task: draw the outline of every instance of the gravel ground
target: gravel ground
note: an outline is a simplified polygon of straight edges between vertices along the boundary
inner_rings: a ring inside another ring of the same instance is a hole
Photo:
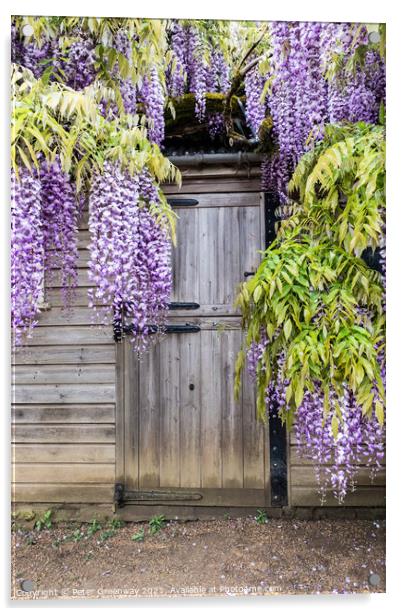
[[[105,524],[88,538],[88,525],[57,524],[49,530],[14,530],[12,538],[13,558],[13,581],[12,598],[17,599],[72,598],[123,598],[139,596],[206,595],[357,593],[385,592],[385,521],[323,520],[317,521],[269,520],[259,525],[253,517],[235,519],[188,522],[171,522],[154,535],[150,534],[148,524],[130,523],[121,528],[114,529]],[[135,542],[131,537],[144,529],[144,539]]]

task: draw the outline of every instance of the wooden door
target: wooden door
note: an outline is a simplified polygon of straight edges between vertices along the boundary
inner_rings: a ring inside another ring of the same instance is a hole
[[[170,311],[169,324],[190,325],[190,332],[166,333],[139,362],[135,357],[128,341],[120,345],[121,392],[123,417],[117,455],[121,462],[117,476],[124,488],[123,499],[126,503],[231,506],[265,506],[266,502],[268,471],[265,427],[255,420],[254,385],[246,374],[238,402],[234,398],[233,384],[235,362],[242,338],[239,315],[233,305],[239,283],[243,281],[246,273],[255,271],[261,257],[259,252],[264,246],[264,212],[260,192],[222,194],[177,195],[177,199],[196,199],[197,205],[178,206],[177,245],[173,252],[174,287],[172,297],[176,309]]]

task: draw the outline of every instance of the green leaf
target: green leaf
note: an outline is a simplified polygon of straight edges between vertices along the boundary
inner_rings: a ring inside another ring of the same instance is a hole
[[[375,403],[375,413],[376,417],[380,424],[381,425],[383,425],[384,421],[384,407],[382,403],[378,400]]]
[[[297,384],[295,392],[295,403],[297,408],[300,406],[303,400],[304,396],[304,391],[303,382],[300,380]]]
[[[291,334],[292,330],[292,323],[290,319],[287,319],[284,326],[284,333],[286,340],[288,340]]]
[[[259,284],[254,290],[253,295],[253,299],[255,303],[258,303],[258,301],[260,298],[262,294],[262,288]]]
[[[337,439],[339,430],[339,421],[335,414],[334,414],[331,421],[331,425],[332,433],[335,441]]]

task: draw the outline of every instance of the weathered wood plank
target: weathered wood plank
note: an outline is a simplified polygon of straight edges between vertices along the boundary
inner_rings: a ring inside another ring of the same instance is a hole
[[[219,243],[222,251],[219,255],[217,276],[222,295],[220,299],[222,304],[228,304],[233,306],[234,301],[238,284],[243,281],[244,269],[241,264],[242,260],[242,256],[240,252],[240,212],[248,209],[241,207],[226,209],[220,207],[219,214],[219,234],[220,238]],[[258,208],[250,208],[255,211]]]
[[[385,488],[372,486],[358,486],[355,492],[348,493],[343,504],[345,506],[360,506],[368,507],[385,506]],[[322,502],[315,486],[308,487],[300,486],[292,486],[290,492],[290,506],[321,506]],[[322,506],[336,506],[340,504],[332,495],[328,494],[327,499]]]
[[[210,165],[202,164],[195,166],[190,166],[183,162],[180,166],[183,184],[185,184],[192,179],[199,179],[203,180],[205,185],[214,183],[220,179],[225,180],[246,180],[251,177],[261,177],[261,166],[257,162],[236,164],[218,164]],[[168,185],[163,183],[163,187]]]
[[[314,461],[308,458],[302,456],[298,453],[296,445],[291,445],[289,449],[289,462],[291,467],[296,465],[301,466],[314,466]],[[361,465],[367,465],[369,462],[369,457],[369,455],[361,456]],[[385,465],[385,455],[382,463]],[[329,463],[333,461],[332,457]]]
[[[201,338],[201,425],[201,486],[207,488],[222,487],[222,423],[221,384],[219,343],[217,345],[217,332],[203,331]]]
[[[179,352],[179,342],[180,334],[174,334],[166,337],[160,344],[159,374],[160,416],[160,487],[174,487],[180,485],[180,409],[179,386],[181,379],[181,360]]]
[[[123,417],[117,418],[116,431],[117,442],[116,440],[117,471],[118,477],[124,471],[123,480],[128,489],[138,489],[139,485],[139,417],[140,395],[140,369],[141,363],[133,352],[130,342],[127,339],[120,344],[119,356],[122,360],[124,373],[120,375],[120,366],[117,371],[119,375],[118,386],[124,409]],[[122,451],[118,450],[121,445]],[[121,455],[123,459],[119,459]]]
[[[199,259],[198,236],[198,221],[200,212],[191,208],[180,210],[180,218],[177,225],[177,245],[173,247],[172,254],[173,284],[172,301],[182,301],[199,302]],[[173,314],[177,314],[175,310]]]
[[[57,365],[59,366],[49,365],[14,366],[12,372],[12,382],[18,385],[25,384],[76,384],[79,386],[82,384],[109,384],[115,382],[115,367],[110,364],[99,364],[94,366],[88,365]]]
[[[60,270],[54,269],[47,272],[45,280],[45,287],[61,287],[61,275]],[[92,282],[90,282],[88,275],[88,270],[85,266],[85,268],[77,268],[77,287],[92,287],[94,286]]]
[[[142,361],[140,372],[139,415],[139,488],[145,488],[158,487],[160,480],[160,394],[159,384],[160,364],[160,345],[155,345],[147,354]],[[142,377],[143,374],[148,376],[146,378]]]
[[[75,325],[98,326],[104,325],[109,326],[113,323],[113,315],[110,309],[103,311],[102,315],[98,316],[93,309],[88,307],[88,301],[85,293],[78,301],[87,304],[82,307],[78,306],[72,306],[69,310],[65,310],[61,307],[52,305],[47,296],[47,299],[50,309],[42,311],[39,316],[38,326],[68,326]],[[58,299],[61,301],[61,297]]]
[[[78,448],[76,443],[72,444],[61,443],[57,444],[36,443],[34,444],[19,444],[13,445],[11,458],[14,463],[40,463],[44,464],[69,463],[78,463],[87,464],[89,463],[114,464],[115,460],[115,444],[90,444],[80,443]]]
[[[83,384],[75,385],[71,384],[23,385],[19,385],[15,387],[12,393],[13,402],[17,404],[25,404],[36,403],[40,404],[65,403],[80,403],[84,404],[91,403],[102,403],[115,402],[115,384]]]
[[[113,502],[113,498],[114,488],[113,484],[99,484],[95,485],[81,484],[43,484],[19,483],[13,485],[12,494],[12,501],[16,503],[22,502],[31,503],[109,503]]]
[[[54,308],[63,308],[63,302],[60,287],[47,287],[45,290],[45,299],[51,310],[46,312],[51,312]],[[77,287],[71,300],[71,308],[80,307],[84,307],[88,309],[88,288],[82,287]],[[95,305],[102,305],[102,302],[95,300]],[[52,318],[49,313],[48,319]],[[88,324],[92,323],[90,320]],[[45,314],[44,312],[40,315]]]
[[[46,365],[83,364],[115,364],[115,348],[111,345],[94,345],[86,346],[80,345],[62,346],[57,345],[53,346],[46,346],[24,347],[18,348],[13,355],[12,360],[15,365]]]
[[[12,420],[16,423],[59,423],[63,424],[68,423],[90,423],[94,424],[103,423],[114,423],[115,419],[115,408],[113,404],[104,404],[82,405],[78,404],[76,405],[46,405],[34,406],[20,405],[12,407]]]
[[[46,425],[30,424],[15,424],[13,428],[13,443],[58,443],[63,444],[74,443],[78,444],[85,443],[115,443],[115,429],[114,425],[106,424],[86,424],[68,425],[50,424]]]
[[[216,209],[210,209],[199,213],[199,251],[202,256],[199,260],[199,290],[200,304],[208,304],[221,303],[217,277],[218,273],[218,221],[219,211]]]
[[[12,469],[12,480],[16,483],[31,483],[35,484],[40,483],[46,484],[53,483],[69,484],[80,483],[89,484],[110,483],[114,482],[115,476],[115,464],[50,464],[26,463],[16,463]]]
[[[84,248],[80,248],[78,251],[78,257],[76,262],[76,266],[79,268],[84,268],[88,267],[88,263],[90,255],[90,253],[88,249]],[[50,269],[59,269],[60,265],[60,264],[54,262],[50,264]]]
[[[52,346],[59,345],[84,345],[108,343],[114,346],[113,331],[111,327],[92,326],[87,327],[83,326],[53,327],[44,326],[34,328],[31,341],[29,346],[41,346],[48,345]]]
[[[179,382],[180,410],[180,487],[197,487],[201,486],[200,445],[201,411],[201,378],[200,371],[201,355],[200,336],[184,336],[179,338],[180,375]]]
[[[290,472],[291,482],[291,486],[313,486],[317,484],[313,466],[302,465],[304,466],[292,466]],[[356,482],[358,486],[385,486],[385,467],[380,467],[372,479],[372,469],[362,466],[358,468],[356,476]]]
[[[182,187],[181,192],[178,190],[177,185],[164,185],[163,192],[167,195],[180,195],[190,193],[196,195],[201,195],[204,193],[211,193],[212,191],[216,194],[225,193],[223,194],[231,193],[235,194],[241,191],[242,193],[249,192],[253,193],[261,190],[261,179],[257,177],[252,177],[248,180],[241,178],[229,178],[220,180],[211,178],[212,182],[207,182],[202,178],[196,179],[185,178]]]
[[[223,332],[218,339],[221,361],[220,376],[221,380],[222,446],[222,488],[243,488],[243,440],[242,409],[241,400],[236,401],[234,397],[234,368],[236,356],[241,344],[241,332],[237,331]]]
[[[256,407],[255,384],[246,369],[242,376],[242,387],[241,394],[243,414],[243,458],[244,488],[264,488],[264,460],[265,456],[264,452],[266,427],[256,419]]]

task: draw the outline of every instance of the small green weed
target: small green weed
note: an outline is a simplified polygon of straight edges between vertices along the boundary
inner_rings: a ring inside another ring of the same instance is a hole
[[[110,523],[111,528],[116,529],[117,529],[121,528],[125,526],[125,522],[124,521],[117,518],[113,518]]]
[[[155,515],[150,519],[149,524],[149,530],[151,535],[154,535],[158,533],[166,524],[166,520],[164,515]]]
[[[144,528],[141,528],[138,532],[132,535],[131,539],[134,541],[139,542],[144,540],[145,534]]]
[[[268,517],[267,512],[261,509],[257,509],[257,514],[255,518],[258,524],[264,524],[268,522]]]
[[[35,529],[39,531],[43,530],[44,528],[48,529],[52,528],[52,521],[51,519],[53,514],[52,510],[47,510],[43,515],[43,516],[36,521],[35,525]]]
[[[113,529],[109,529],[111,530],[106,530],[101,533],[100,535],[100,539],[101,541],[105,541],[110,538],[114,536],[116,533],[117,532]]]
[[[99,531],[102,527],[99,521],[95,518],[91,520],[91,521],[87,531],[87,536],[88,538],[91,537]]]

